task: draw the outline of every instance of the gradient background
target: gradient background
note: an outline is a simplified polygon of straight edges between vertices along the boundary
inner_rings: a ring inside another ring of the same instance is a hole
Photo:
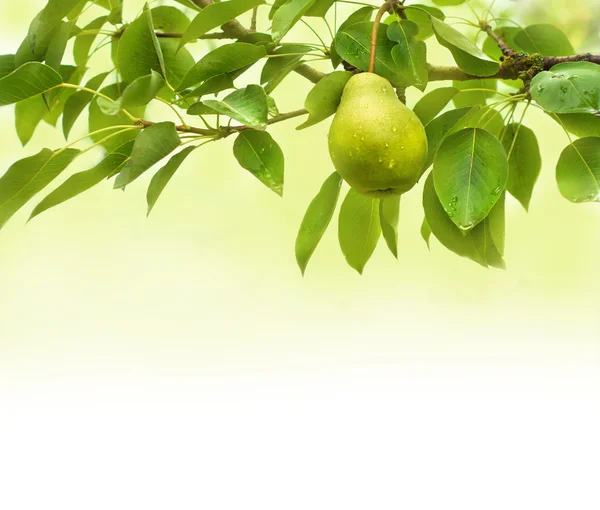
[[[596,204],[572,204],[561,198],[554,182],[554,165],[567,139],[557,127],[534,110],[527,121],[539,136],[545,166],[527,215],[512,198],[507,205],[507,271],[486,270],[449,252],[433,239],[431,254],[418,235],[422,217],[419,186],[402,203],[399,263],[380,245],[362,278],[344,264],[332,223],[303,280],[294,262],[294,239],[305,208],[332,169],[325,144],[329,121],[297,133],[294,120],[271,129],[286,155],[286,192],[281,200],[238,166],[231,153],[232,138],[196,151],[171,182],[148,220],[145,216],[145,193],[151,172],[121,194],[107,183],[23,225],[35,201],[0,231],[0,507],[9,510],[34,509],[336,509],[599,509],[600,352],[599,317],[600,210]],[[578,51],[598,51],[597,4],[570,1],[505,3],[523,20],[557,22],[569,32]],[[13,128],[13,109],[0,108],[0,169],[46,146],[56,148],[64,144],[60,133],[43,124],[28,147],[22,150]],[[0,3],[0,53],[14,52],[43,0]],[[311,84],[293,75],[275,95],[281,111],[299,108]],[[448,52],[440,48],[430,51],[430,62],[447,63]],[[158,107],[149,116],[169,119],[169,112]],[[129,18],[143,3],[130,1]],[[87,154],[90,167],[100,153]],[[309,33],[298,28],[297,41]]]

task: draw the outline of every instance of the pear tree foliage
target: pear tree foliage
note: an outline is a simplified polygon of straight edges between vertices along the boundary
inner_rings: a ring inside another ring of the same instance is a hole
[[[148,214],[154,207],[167,185],[177,186],[176,174],[188,156],[206,144],[233,136],[233,158],[261,184],[281,196],[284,191],[285,144],[279,145],[268,130],[276,122],[296,122],[298,130],[308,128],[335,115],[350,76],[368,70],[372,38],[376,45],[374,72],[388,80],[403,101],[408,88],[414,87],[421,97],[411,107],[424,125],[428,143],[427,160],[421,177],[424,217],[420,235],[429,244],[432,235],[446,248],[485,267],[504,268],[505,203],[510,195],[528,210],[542,164],[536,133],[527,125],[527,113],[539,108],[564,129],[566,146],[555,166],[559,193],[572,202],[600,202],[600,56],[587,53],[577,54],[561,28],[543,23],[526,26],[493,15],[493,8],[472,9],[473,20],[457,22],[453,11],[461,8],[462,0],[433,0],[433,4],[391,1],[383,5],[337,0],[245,0],[168,0],[146,6],[133,18],[124,18],[123,0],[49,0],[33,18],[21,45],[12,54],[0,55],[0,106],[14,105],[15,129],[23,146],[29,142],[42,121],[63,131],[65,146],[46,149],[13,163],[0,178],[0,227],[32,200],[32,218],[108,180],[117,189],[123,189],[147,172],[154,172],[147,190]],[[329,160],[322,163],[323,183],[310,202],[300,226],[294,250],[302,273],[336,214],[340,247],[349,265],[361,273],[378,244],[385,244],[397,258],[400,197],[372,198],[347,187]],[[298,110],[280,113],[277,106],[278,88],[294,72],[315,84],[305,98],[298,98]],[[104,152],[91,168],[76,168],[79,156],[99,146]],[[432,44],[444,46],[454,62],[431,63],[427,55]],[[146,108],[155,100],[169,106],[165,118],[148,118]],[[288,34],[297,24],[319,27],[299,42]],[[340,2],[355,9],[345,20],[337,16]],[[259,82],[250,84],[244,73],[259,68]],[[57,187],[52,182],[66,170],[71,175]],[[74,140],[73,129],[85,125],[85,136]],[[105,63],[101,72],[91,73],[92,63]]]

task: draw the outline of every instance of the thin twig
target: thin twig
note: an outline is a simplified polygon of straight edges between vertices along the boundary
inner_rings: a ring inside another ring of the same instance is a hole
[[[385,13],[389,12],[390,8],[390,4],[386,1],[379,9],[375,18],[373,27],[371,35],[370,52],[370,57],[368,69],[369,74],[374,72],[376,58],[377,40],[378,33],[380,24],[382,18]]]
[[[516,52],[511,48],[508,45],[503,39],[494,32],[490,25],[486,23],[482,23],[481,27],[483,31],[487,33],[497,44],[501,51],[503,55],[508,57],[513,56]]]
[[[252,13],[251,23],[250,30],[255,31],[256,31],[257,27],[257,21],[258,11],[258,7],[254,7]]]

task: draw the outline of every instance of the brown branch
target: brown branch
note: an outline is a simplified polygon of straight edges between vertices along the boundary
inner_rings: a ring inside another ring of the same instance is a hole
[[[555,65],[562,63],[569,62],[576,62],[585,61],[594,63],[600,65],[600,55],[587,53],[579,55],[558,57],[544,57],[544,69],[548,70]]]
[[[465,72],[458,67],[454,66],[436,66],[428,65],[429,81],[463,81],[481,79],[483,78],[480,76],[472,75]],[[503,80],[518,79],[519,75],[512,69],[507,67],[501,66],[499,71],[495,74],[484,79],[501,79]]]
[[[252,32],[241,25],[238,21],[234,19],[224,24],[221,28],[225,34],[227,34],[229,38],[234,39],[240,39],[248,35]],[[213,0],[193,0],[195,4],[202,8],[203,8],[213,3]]]
[[[587,54],[559,57],[550,56],[546,57],[541,57],[537,62],[528,55],[521,55],[515,53],[501,64],[499,71],[495,74],[484,78],[489,79],[509,80],[526,79],[530,79],[543,70],[548,70],[559,63],[587,61],[600,65],[600,55],[591,54]],[[461,81],[477,79],[481,79],[483,77],[468,74],[455,66],[434,66],[428,65],[429,77],[429,81],[439,81],[452,80]]]
[[[184,133],[191,133],[206,136],[210,136],[218,134],[218,130],[212,130],[180,125],[181,126],[176,126],[176,131]],[[135,123],[143,128],[147,128],[157,123],[154,122],[145,120],[146,119],[138,119],[139,120]]]
[[[299,64],[294,70],[294,71],[310,81],[315,84],[319,81],[327,74],[317,70],[307,64]]]
[[[257,26],[258,8],[259,7],[254,7],[252,13],[251,23],[250,30],[255,31],[256,31]]]
[[[496,42],[501,51],[503,55],[507,57],[512,56],[516,53],[512,48],[510,48],[504,40],[494,32],[490,25],[486,24],[482,22],[481,28]]]

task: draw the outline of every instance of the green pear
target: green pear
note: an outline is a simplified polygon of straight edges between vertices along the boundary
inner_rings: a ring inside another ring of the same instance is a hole
[[[417,116],[398,99],[392,86],[388,80],[376,74],[364,72],[353,76],[345,86],[340,103],[329,132],[329,151],[335,168],[348,184],[362,194],[377,198],[383,198],[390,195],[399,195],[411,189],[422,175],[428,150],[427,137],[423,126]]]

